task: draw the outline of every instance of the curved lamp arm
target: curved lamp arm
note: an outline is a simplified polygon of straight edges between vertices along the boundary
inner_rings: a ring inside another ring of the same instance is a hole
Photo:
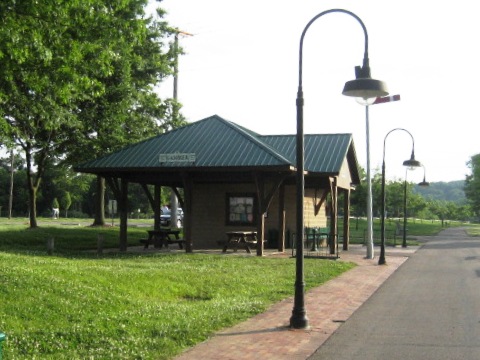
[[[359,22],[362,27],[365,37],[364,57],[363,62],[363,69],[369,73],[370,73],[369,65],[368,50],[368,35],[367,30],[364,24],[360,18],[355,14],[347,10],[341,9],[330,9],[320,13],[310,20],[304,29],[302,33],[300,41],[299,56],[299,90],[302,86],[303,56],[303,43],[305,35],[308,29],[316,20],[322,16],[327,14],[336,12],[343,13],[347,14],[353,17]]]
[[[414,151],[415,147],[414,138],[412,134],[407,130],[403,128],[397,128],[390,130],[386,135],[384,139],[383,154],[383,163],[385,163],[386,140],[389,134],[393,132],[394,131],[400,130],[408,133],[410,136],[412,140],[412,149],[411,158],[408,160],[404,161],[403,165],[405,166],[414,167],[418,167],[422,166],[420,162],[416,160],[415,161],[415,156]]]

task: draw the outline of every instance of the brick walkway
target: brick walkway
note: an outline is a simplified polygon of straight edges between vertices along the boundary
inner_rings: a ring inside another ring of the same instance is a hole
[[[293,330],[288,327],[293,307],[293,297],[285,300],[274,305],[265,312],[233,327],[221,331],[208,340],[192,348],[174,359],[178,360],[214,360],[218,359],[227,360],[273,359],[304,360],[314,353],[338,327],[350,317],[409,256],[416,251],[418,247],[404,248],[386,248],[386,254],[387,266],[377,266],[379,249],[375,249],[376,258],[372,260],[365,259],[366,248],[358,245],[352,245],[348,252],[342,252],[338,261],[349,261],[357,263],[357,267],[326,283],[307,292],[305,296],[305,304],[310,326],[309,330]]]

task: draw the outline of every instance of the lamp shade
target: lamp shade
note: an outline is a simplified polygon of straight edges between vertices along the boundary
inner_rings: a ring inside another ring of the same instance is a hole
[[[425,177],[422,182],[418,183],[418,186],[424,187],[428,187],[430,185],[429,182],[428,183],[425,179]]]
[[[369,78],[357,78],[357,79],[349,81],[345,84],[342,94],[347,96],[366,99],[380,97],[389,95],[386,84],[382,81]]]
[[[422,166],[420,162],[414,159],[414,157],[412,157],[412,158],[403,162],[403,166],[412,167],[418,167]]]

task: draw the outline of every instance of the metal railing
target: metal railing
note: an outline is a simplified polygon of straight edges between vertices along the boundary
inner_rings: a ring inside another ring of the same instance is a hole
[[[304,257],[311,257],[320,258],[337,259],[339,256],[339,250],[338,241],[333,241],[334,239],[330,233],[330,228],[306,228],[304,236]],[[296,234],[293,232],[292,237],[293,242],[292,249],[292,257],[296,256]]]

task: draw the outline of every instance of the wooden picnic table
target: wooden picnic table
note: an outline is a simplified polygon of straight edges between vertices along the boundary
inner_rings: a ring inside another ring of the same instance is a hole
[[[247,252],[247,253],[251,253],[249,245],[256,245],[257,241],[257,231],[230,231],[226,232],[227,240],[224,245],[223,252],[227,252],[226,251],[228,247],[233,247],[234,252],[238,251],[237,250],[239,245],[244,246]]]
[[[162,248],[163,246],[168,247],[169,244],[177,243],[180,249],[183,249],[183,244],[185,240],[179,238],[180,230],[176,229],[160,229],[158,230],[148,230],[148,238],[141,242],[145,242],[145,249],[147,249],[150,244],[153,243],[154,247],[158,248]]]

